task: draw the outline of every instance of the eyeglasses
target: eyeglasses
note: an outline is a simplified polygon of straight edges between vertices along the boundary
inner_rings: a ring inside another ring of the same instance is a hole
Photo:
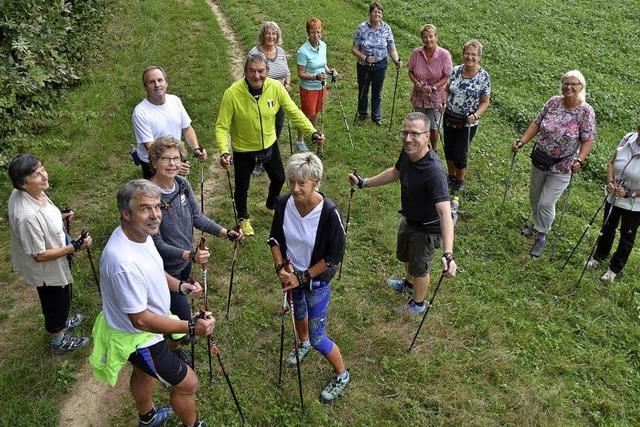
[[[562,83],[563,88],[564,87],[573,87],[582,86],[582,84],[578,82],[577,83],[573,82]]]
[[[180,164],[182,161],[181,157],[167,157],[161,156],[159,159],[165,164],[173,163],[176,164]]]
[[[41,167],[41,171],[33,172],[30,176],[37,179],[47,179],[47,173],[45,169]]]
[[[411,131],[407,131],[403,130],[399,132],[400,139],[401,138],[403,139],[409,136],[415,139],[419,137],[420,135],[428,133],[428,131],[419,132]]]

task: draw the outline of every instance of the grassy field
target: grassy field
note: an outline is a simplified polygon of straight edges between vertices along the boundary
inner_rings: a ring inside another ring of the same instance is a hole
[[[419,43],[419,26],[430,21],[439,27],[440,41],[460,64],[461,45],[473,37],[485,43],[483,65],[493,77],[492,107],[471,147],[468,190],[461,202],[463,216],[456,229],[455,253],[460,266],[459,277],[445,281],[413,353],[405,353],[420,319],[397,318],[390,309],[403,301],[384,286],[385,278],[402,274],[394,255],[399,191],[396,185],[356,192],[342,280],[334,280],[329,336],[340,345],[353,380],[344,398],[328,406],[317,401],[317,395],[331,375],[329,364],[315,353],[303,365],[306,419],[299,418],[295,370],[286,370],[282,390],[276,389],[279,336],[279,294],[265,240],[271,219],[255,214],[256,236],[241,246],[231,319],[223,319],[231,250],[221,239],[213,241],[211,306],[220,319],[215,336],[245,412],[252,425],[295,425],[306,421],[318,425],[394,425],[406,422],[421,425],[577,424],[634,425],[640,424],[638,321],[640,301],[638,253],[634,250],[622,278],[610,286],[598,282],[598,273],[587,272],[579,289],[574,286],[596,232],[592,231],[565,271],[559,269],[601,200],[604,163],[623,134],[631,130],[640,111],[633,99],[640,89],[639,59],[632,54],[639,42],[634,20],[640,11],[638,2],[445,1],[430,9],[416,1],[386,0],[385,19],[392,26],[403,61]],[[59,207],[70,205],[76,209],[76,229],[89,226],[94,237],[96,258],[118,220],[114,194],[120,184],[140,173],[128,160],[131,110],[144,95],[139,74],[143,67],[154,62],[168,69],[170,91],[181,96],[200,139],[213,156],[213,126],[222,92],[232,80],[227,63],[227,45],[205,1],[126,1],[115,11],[102,59],[93,69],[90,81],[61,100],[69,120],[34,140],[34,151],[45,158],[52,178],[50,195]],[[528,215],[528,158],[519,155],[510,194],[503,211],[498,212],[510,160],[509,146],[548,98],[558,92],[560,75],[573,67],[581,69],[587,78],[589,97],[598,117],[598,140],[585,172],[575,179],[568,210],[541,260],[528,257],[531,242],[518,234]],[[4,261],[0,275],[7,294],[0,303],[0,327],[5,338],[0,349],[0,387],[4,402],[0,425],[56,425],[58,404],[70,390],[86,352],[62,359],[48,356],[38,301],[9,270],[8,244],[0,246]],[[351,41],[357,24],[366,19],[367,2],[352,0],[302,2],[295,0],[220,0],[220,4],[246,52],[255,42],[259,23],[266,18],[280,23],[293,71],[297,47],[305,40],[304,20],[315,15],[324,21],[330,62],[342,75],[340,90],[349,122],[353,119],[357,91]],[[337,100],[333,95],[324,118],[328,140],[324,191],[346,212],[349,189],[344,175],[355,166],[365,177],[393,164],[401,146],[385,129],[357,125],[352,131],[356,147],[350,147]],[[201,363],[198,401],[201,417],[213,425],[238,423],[235,408],[216,365],[217,384],[205,384],[206,370]],[[231,224],[232,214],[224,177],[216,167],[208,177],[207,212],[221,224]],[[76,307],[93,317],[100,308],[87,263],[81,256],[75,273]],[[410,81],[401,70],[394,123],[409,110]],[[390,69],[385,86],[382,118],[389,120],[395,73]],[[116,407],[112,425],[131,425],[136,413],[130,401],[122,412]],[[252,184],[249,207],[254,208],[266,194],[266,180],[262,176]],[[3,176],[2,193],[5,201],[10,191]],[[166,392],[158,389],[158,402],[166,402]],[[286,134],[280,149],[288,157]],[[8,230],[1,226],[0,234],[7,243]],[[207,357],[201,347],[198,362]]]

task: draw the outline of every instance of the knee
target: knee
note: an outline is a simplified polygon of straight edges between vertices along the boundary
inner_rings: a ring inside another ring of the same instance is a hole
[[[313,348],[319,352],[324,356],[326,356],[330,353],[333,348],[333,343],[324,333],[318,334],[314,334],[312,331],[310,334],[310,342]]]
[[[198,379],[194,372],[188,367],[188,372],[186,376],[180,383],[173,387],[175,392],[185,395],[194,395],[197,389],[198,383]]]

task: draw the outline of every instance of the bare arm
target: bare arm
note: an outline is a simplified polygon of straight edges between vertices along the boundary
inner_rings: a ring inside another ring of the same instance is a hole
[[[365,179],[364,187],[373,187],[385,185],[392,182],[396,181],[400,178],[400,174],[399,170],[394,167],[391,167],[370,178]]]
[[[441,236],[443,250],[446,254],[446,252],[453,253],[454,228],[451,213],[451,206],[449,201],[445,201],[436,203],[435,208],[440,220]]]

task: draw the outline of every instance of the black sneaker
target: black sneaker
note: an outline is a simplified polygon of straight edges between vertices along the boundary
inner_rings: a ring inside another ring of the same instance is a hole
[[[50,344],[51,350],[54,354],[61,354],[77,350],[87,345],[91,341],[89,337],[73,337],[65,335],[59,345]]]

